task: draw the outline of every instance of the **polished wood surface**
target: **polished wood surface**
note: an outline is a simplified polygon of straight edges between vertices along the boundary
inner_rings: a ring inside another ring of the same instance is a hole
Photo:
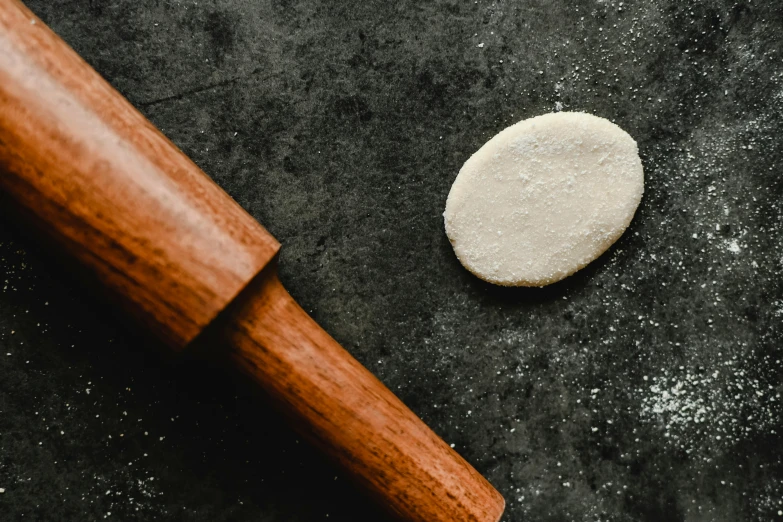
[[[278,242],[211,180],[57,36],[20,3],[10,0],[0,0],[0,186],[3,206],[13,206],[86,270],[125,312],[174,349],[184,349],[276,254]]]
[[[17,0],[0,0],[0,204],[19,219],[33,224],[69,258],[75,261],[118,305],[121,311],[175,349],[183,349],[209,325],[210,333],[201,336],[215,357],[226,358],[252,377],[301,432],[342,466],[353,478],[401,520],[497,522],[505,501],[493,487],[326,333],[292,299],[277,279],[275,256],[280,245],[62,41]]]
[[[312,320],[291,297],[278,280],[274,266],[270,266],[228,310],[223,336],[229,358],[244,372],[252,377],[308,439],[338,462],[359,483],[402,520],[424,522],[453,521],[496,522],[504,510],[504,499],[483,477],[432,431],[389,390]]]

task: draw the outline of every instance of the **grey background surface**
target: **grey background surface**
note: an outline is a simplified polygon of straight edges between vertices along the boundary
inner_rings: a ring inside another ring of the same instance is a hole
[[[279,267],[287,288],[327,330],[500,489],[509,503],[504,520],[701,521],[783,520],[783,405],[783,208],[783,8],[778,1],[503,1],[368,2],[209,0],[29,0],[30,7],[284,244]],[[0,520],[256,520],[260,521],[379,520],[381,516],[339,473],[289,431],[244,382],[195,362],[166,360],[150,343],[121,325],[9,219],[0,220],[0,489]],[[483,283],[460,267],[444,234],[441,214],[448,191],[462,163],[496,132],[521,119],[557,110],[587,111],[615,121],[638,141],[646,175],[646,194],[629,230],[608,253],[578,274],[546,289],[502,289]]]

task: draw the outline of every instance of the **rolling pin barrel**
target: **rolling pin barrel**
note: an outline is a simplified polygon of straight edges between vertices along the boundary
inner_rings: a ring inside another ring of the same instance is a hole
[[[17,0],[0,0],[0,204],[43,236],[76,264],[113,300],[119,310],[175,350],[183,350],[211,323],[219,331],[211,347],[257,381],[302,434],[332,457],[355,480],[401,520],[497,522],[505,503],[497,491],[372,375],[311,320],[278,282],[275,263],[279,243],[210,179],[59,38]]]
[[[192,341],[262,268],[268,264],[278,250],[278,242],[211,180],[48,28],[14,0],[1,0],[0,5],[0,167],[3,171],[0,187],[5,193],[4,206],[13,206],[34,222],[38,229],[76,260],[125,312],[174,349],[181,350]]]

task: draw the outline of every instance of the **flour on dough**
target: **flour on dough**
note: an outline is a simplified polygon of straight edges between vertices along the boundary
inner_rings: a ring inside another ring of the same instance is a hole
[[[559,112],[524,120],[500,132],[476,152],[462,167],[449,193],[444,214],[446,232],[461,263],[475,275],[489,282],[506,286],[542,286],[556,282],[574,273],[601,255],[620,237],[631,221],[642,196],[644,176],[636,142],[618,126],[602,118],[583,113]]]

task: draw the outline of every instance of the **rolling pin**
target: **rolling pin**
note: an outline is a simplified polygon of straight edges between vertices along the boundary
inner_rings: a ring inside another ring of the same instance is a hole
[[[256,381],[301,434],[333,459],[349,476],[400,520],[423,522],[444,521],[497,522],[505,508],[502,496],[472,467],[435,434],[389,390],[324,331],[295,302],[278,280],[276,266],[279,243],[28,9],[16,0],[0,0],[0,207],[40,234],[41,240],[71,262],[88,282],[98,287],[120,313],[176,351],[184,351],[209,328],[208,347]]]

